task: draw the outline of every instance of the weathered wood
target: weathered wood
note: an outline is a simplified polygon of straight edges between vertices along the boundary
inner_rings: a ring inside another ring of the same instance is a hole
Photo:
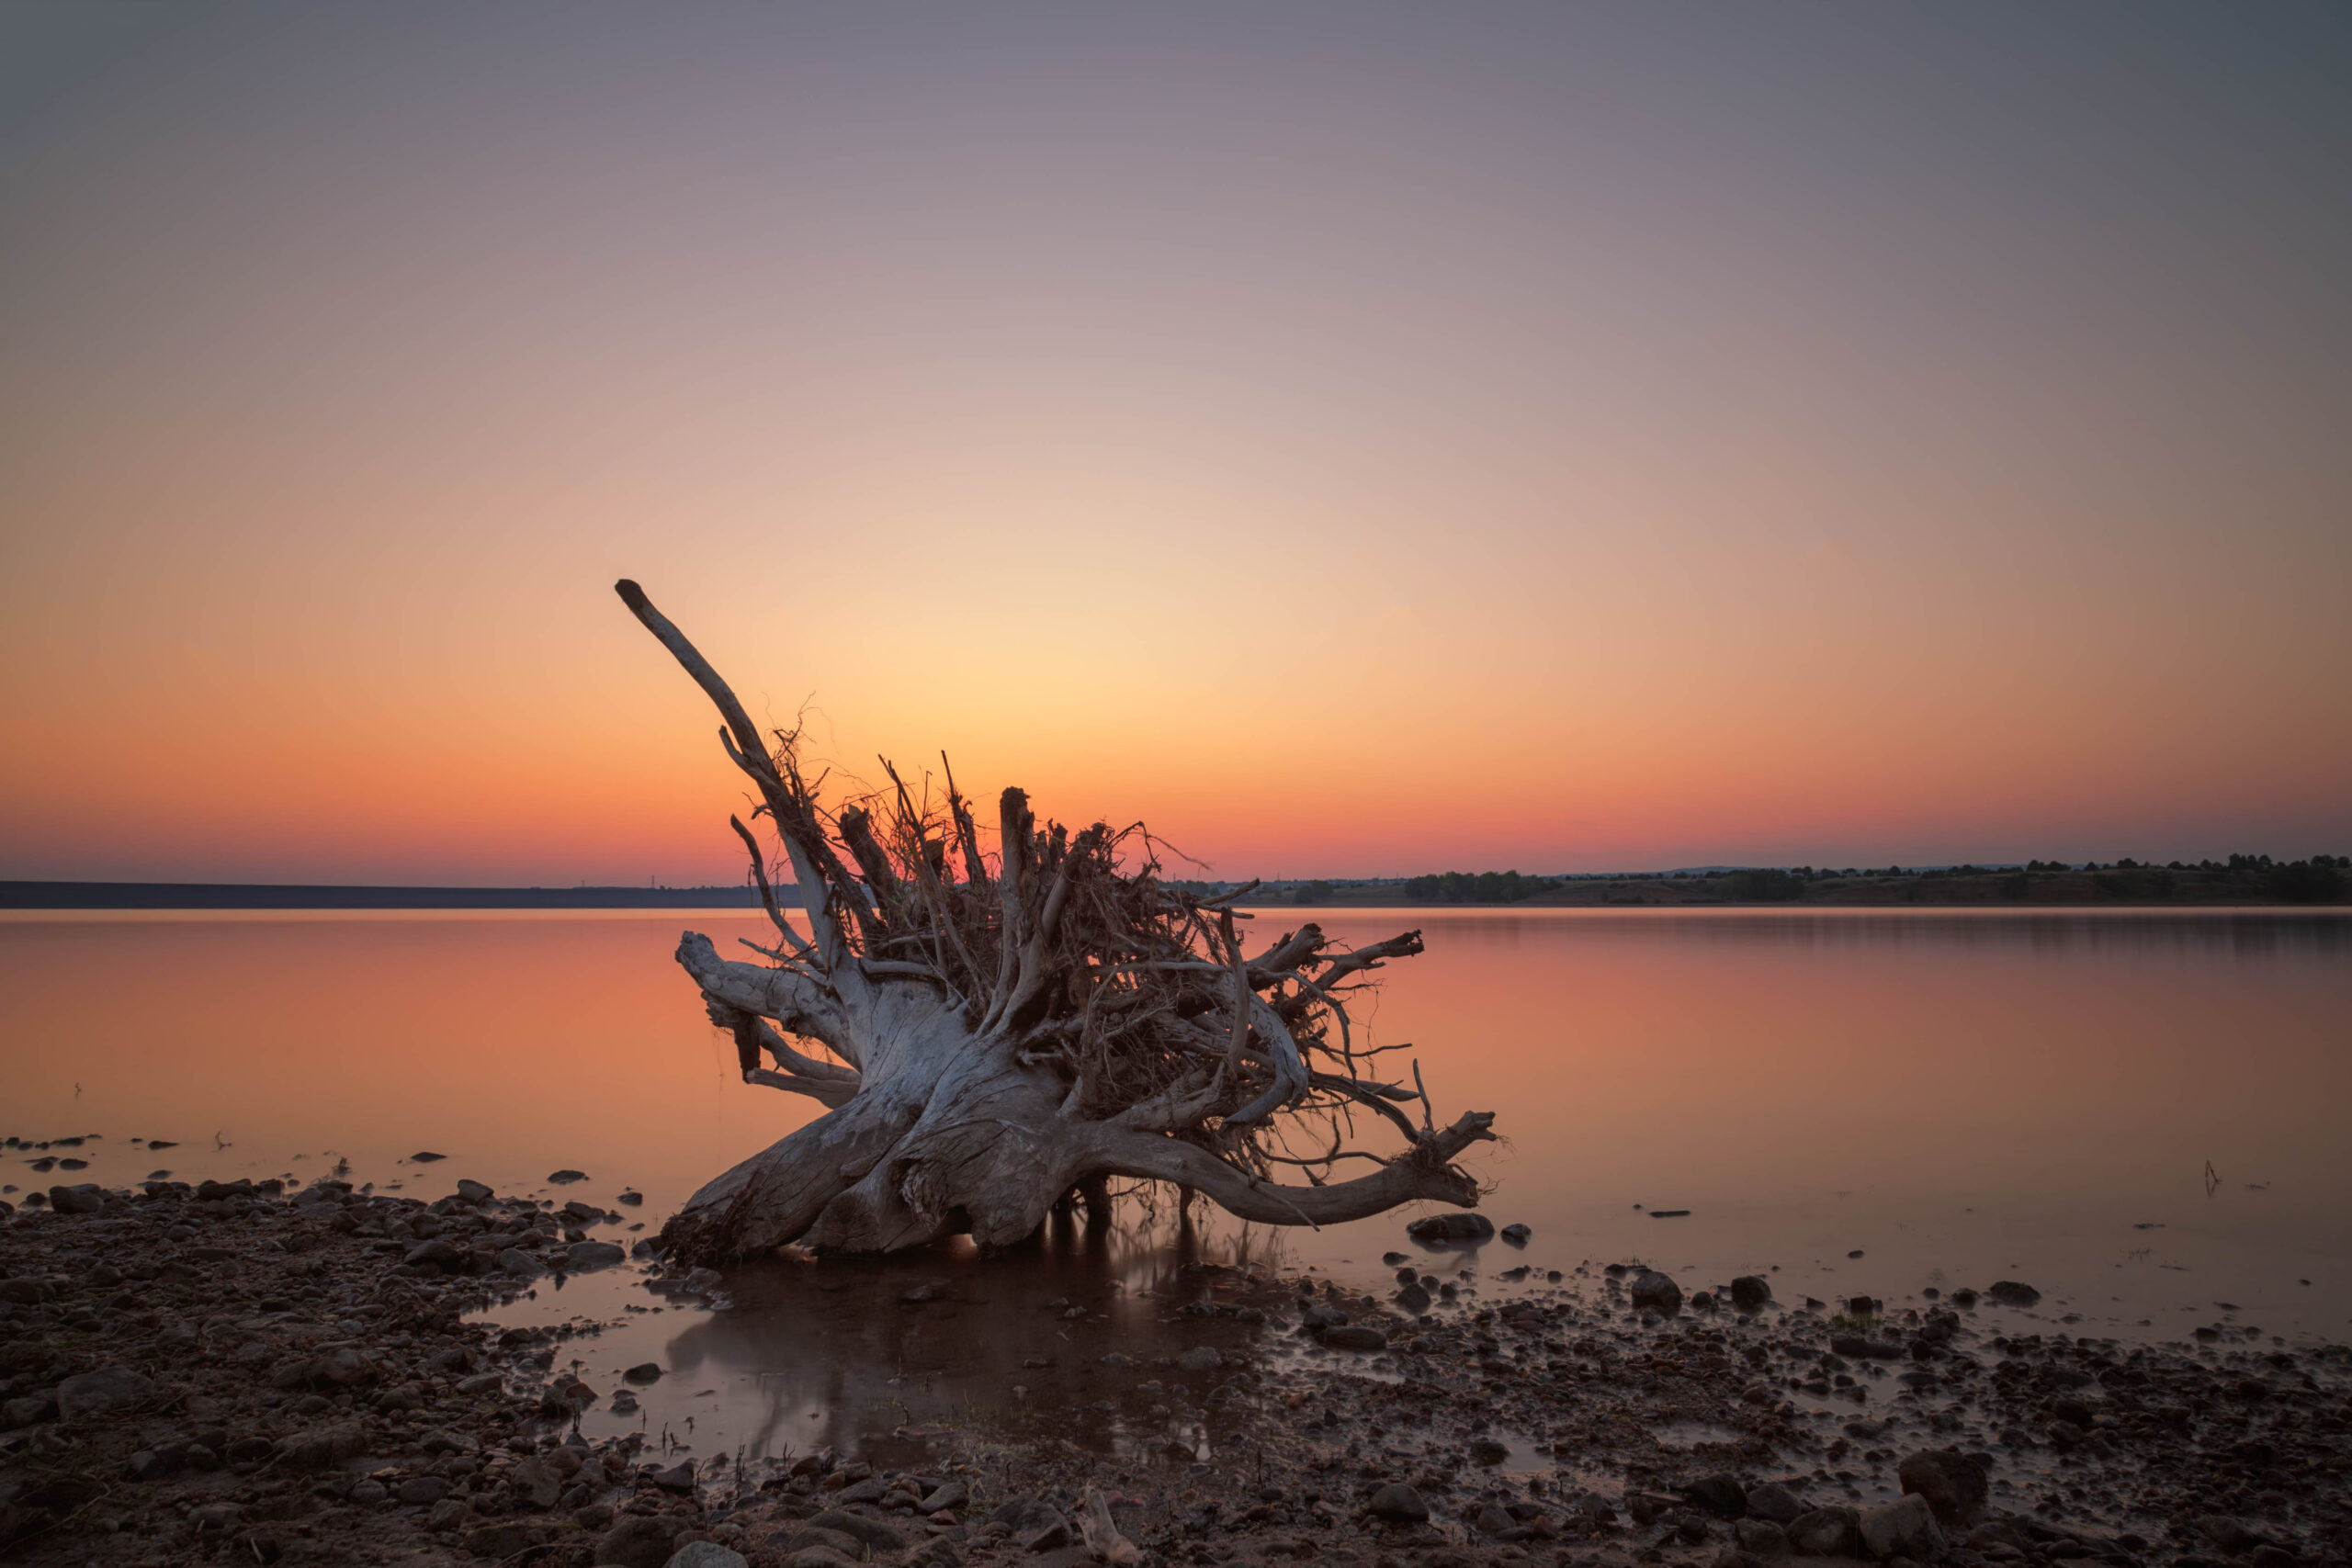
[[[1229,900],[1192,898],[1160,883],[1151,839],[1139,829],[1040,827],[1023,791],[1003,791],[993,873],[972,813],[949,773],[943,808],[922,804],[886,760],[891,792],[823,809],[801,775],[796,731],[762,736],[718,673],[633,582],[619,594],[719,709],[723,748],[757,788],[790,865],[809,935],[803,938],[782,912],[757,835],[732,818],[781,943],[762,965],[721,957],[707,937],[684,932],[676,953],[715,1023],[732,1033],[745,1082],[817,1099],[829,1111],[704,1186],[665,1228],[664,1238],[683,1257],[711,1259],[790,1243],[855,1251],[888,1251],[964,1232],[987,1246],[1023,1241],[1075,1190],[1099,1217],[1111,1175],[1170,1183],[1250,1220],[1277,1224],[1340,1223],[1418,1201],[1476,1205],[1478,1185],[1454,1160],[1474,1143],[1491,1138],[1492,1113],[1471,1112],[1438,1131],[1423,1094],[1365,1076],[1361,1067],[1382,1049],[1354,1043],[1346,998],[1381,963],[1422,950],[1417,931],[1349,953],[1307,923],[1245,959]],[[1354,1109],[1373,1110],[1404,1145],[1387,1156],[1346,1145],[1340,1126]],[[1282,1138],[1303,1120],[1324,1129],[1306,1143],[1326,1153],[1302,1158]],[[1342,1159],[1373,1164],[1364,1176],[1328,1179]],[[1308,1185],[1272,1181],[1277,1165],[1304,1168]],[[1422,1102],[1418,1129],[1395,1102]],[[947,866],[951,843],[964,861],[960,883]]]

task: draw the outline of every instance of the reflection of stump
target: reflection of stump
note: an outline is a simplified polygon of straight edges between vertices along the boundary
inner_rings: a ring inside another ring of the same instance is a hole
[[[1022,790],[1002,792],[994,860],[949,772],[942,798],[910,790],[886,761],[891,789],[827,808],[800,773],[797,730],[763,738],[718,674],[632,582],[619,583],[620,596],[705,690],[723,717],[722,745],[755,786],[783,848],[809,934],[784,918],[759,838],[734,819],[779,942],[757,964],[722,959],[708,938],[686,932],[677,950],[714,1022],[734,1034],[744,1081],[811,1096],[829,1112],[705,1186],[665,1227],[663,1238],[688,1258],[714,1258],[796,1241],[849,1250],[889,1250],[966,1232],[986,1245],[1019,1242],[1078,1192],[1092,1220],[1108,1213],[1112,1174],[1177,1185],[1182,1224],[1195,1189],[1240,1218],[1277,1224],[1340,1223],[1421,1199],[1474,1206],[1478,1188],[1452,1160],[1490,1132],[1491,1113],[1471,1112],[1439,1130],[1422,1092],[1368,1074],[1381,1050],[1353,1037],[1346,1001],[1385,961],[1421,951],[1418,931],[1341,952],[1311,922],[1246,955],[1229,903],[1249,889],[1202,898],[1162,884],[1153,840],[1140,828],[1038,826]],[[1345,1145],[1358,1111],[1387,1122],[1402,1146],[1388,1156]],[[1300,1167],[1309,1185],[1275,1183],[1278,1166]],[[1351,1180],[1329,1179],[1349,1159],[1374,1167]]]

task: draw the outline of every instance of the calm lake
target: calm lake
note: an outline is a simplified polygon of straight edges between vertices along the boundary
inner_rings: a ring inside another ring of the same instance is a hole
[[[1420,926],[1429,952],[1391,967],[1370,1027],[1419,1060],[1440,1120],[1490,1108],[1506,1142],[1473,1152],[1493,1220],[1533,1227],[1523,1252],[1498,1244],[1420,1262],[1492,1292],[1500,1269],[1643,1259],[1691,1289],[1764,1272],[1785,1305],[2021,1280],[2041,1290],[2041,1331],[2172,1339],[2218,1321],[2296,1338],[2352,1339],[2352,919],[2336,913],[1430,911],[1315,912],[1335,938],[1358,943]],[[6,1151],[8,1191],[65,1180],[323,1174],[344,1158],[354,1180],[435,1198],[461,1178],[607,1205],[634,1187],[648,1232],[700,1182],[817,1113],[812,1102],[739,1082],[731,1043],[709,1028],[671,952],[680,927],[758,939],[763,923],[729,912],[19,916],[0,921],[0,1135],[88,1138],[78,1147]],[[1164,1213],[1157,1225],[1052,1239],[1035,1255],[985,1260],[954,1248],[883,1266],[772,1264],[742,1273],[729,1311],[664,1300],[628,1267],[543,1287],[506,1317],[609,1325],[575,1351],[592,1382],[649,1359],[673,1370],[633,1417],[593,1412],[590,1427],[660,1424],[702,1446],[883,1442],[891,1429],[1005,1400],[1084,1406],[1096,1355],[1114,1346],[1144,1355],[1216,1339],[1161,1310],[1187,1258],[1261,1259],[1383,1288],[1408,1215],[1272,1235],[1211,1224],[1180,1244]],[[1261,911],[1259,932],[1285,929],[1290,911]],[[900,1301],[918,1284],[937,1300],[919,1312]],[[560,1168],[587,1171],[583,1184],[548,1187]],[[36,1157],[87,1162],[37,1174]]]

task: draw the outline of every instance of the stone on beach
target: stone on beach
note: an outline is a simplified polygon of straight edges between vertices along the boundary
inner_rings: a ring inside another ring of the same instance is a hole
[[[1947,1523],[1962,1523],[1987,1496],[1988,1480],[1984,1466],[1966,1454],[1951,1450],[1931,1450],[1916,1452],[1903,1459],[1897,1470],[1902,1492],[1921,1496],[1939,1519]]]
[[[1653,1269],[1646,1269],[1634,1276],[1629,1287],[1630,1299],[1634,1306],[1650,1308],[1669,1316],[1679,1312],[1682,1302],[1682,1291],[1669,1276]]]
[[[1418,1523],[1426,1521],[1430,1516],[1428,1505],[1414,1487],[1399,1483],[1389,1483],[1380,1486],[1366,1503],[1366,1510],[1376,1517],[1394,1522]]]

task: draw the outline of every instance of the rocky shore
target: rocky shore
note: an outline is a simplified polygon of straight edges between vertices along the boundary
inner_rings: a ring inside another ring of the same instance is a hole
[[[623,1247],[588,1235],[594,1207],[497,1195],[474,1182],[432,1202],[319,1184],[153,1182],[127,1192],[62,1186],[0,1220],[0,1556],[34,1564],[508,1563],[1021,1568],[1331,1559],[1336,1568],[1863,1562],[2264,1568],[2352,1562],[2352,1356],[2340,1347],[2293,1347],[2224,1319],[2173,1347],[2073,1337],[2031,1313],[2031,1288],[2010,1280],[1906,1303],[1777,1302],[1766,1276],[1693,1292],[1630,1263],[1478,1273],[1435,1234],[1377,1297],[1326,1281],[1202,1265],[1161,1307],[1171,1333],[1200,1341],[1170,1356],[1090,1350],[1119,1392],[1091,1409],[975,1411],[966,1423],[907,1432],[892,1465],[831,1452],[693,1459],[629,1435],[585,1437],[580,1413],[627,1407],[628,1385],[591,1387],[577,1326],[498,1327],[479,1318],[548,1271],[623,1267]],[[1136,1437],[1174,1422],[1200,1434],[1196,1447]]]

